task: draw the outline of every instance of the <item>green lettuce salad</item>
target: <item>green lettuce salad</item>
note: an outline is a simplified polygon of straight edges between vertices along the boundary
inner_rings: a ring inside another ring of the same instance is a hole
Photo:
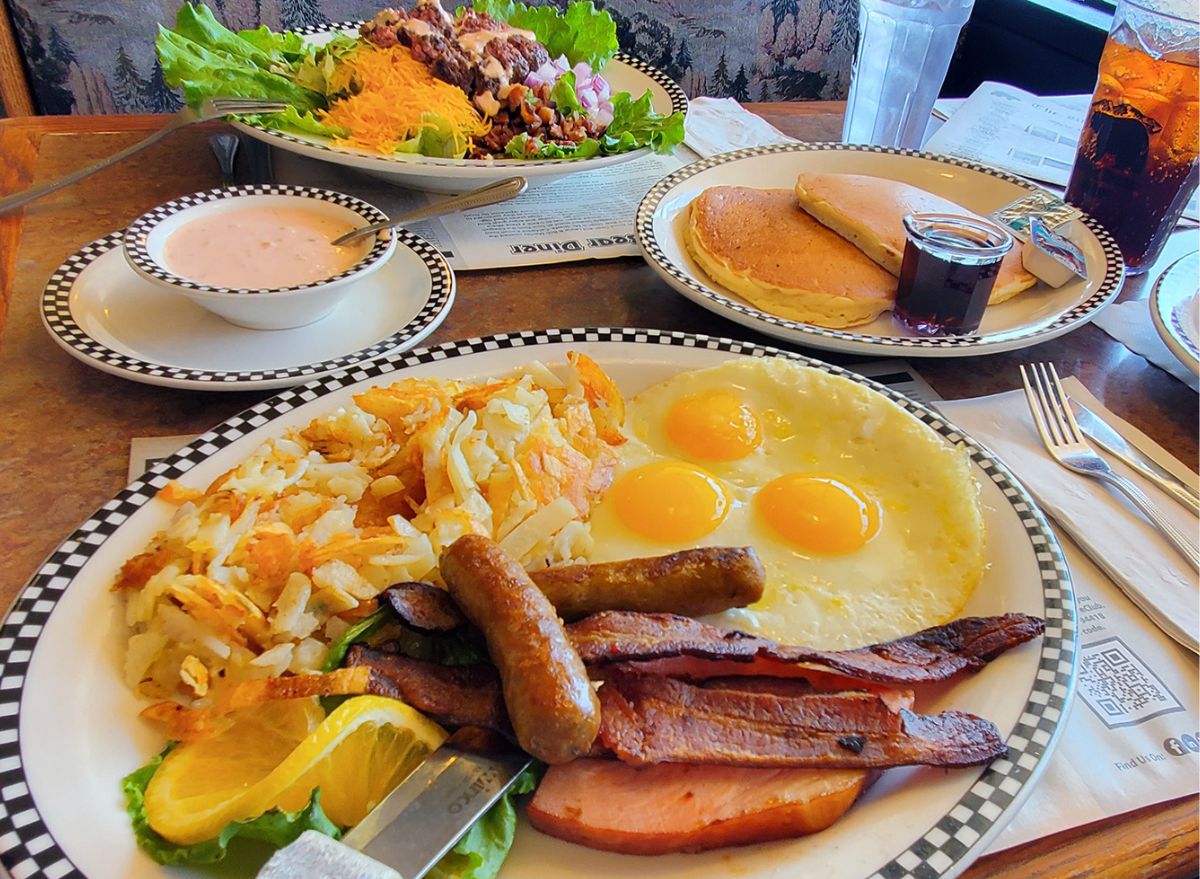
[[[649,90],[639,98],[624,92],[610,94],[600,72],[619,50],[613,18],[590,2],[571,2],[564,12],[549,6],[532,7],[512,0],[475,0],[473,9],[533,34],[554,63],[542,65],[521,84],[523,106],[514,108],[504,103],[512,86],[506,83],[481,97],[460,86],[499,135],[469,140],[447,119],[434,112],[422,113],[417,130],[397,131],[386,151],[456,158],[586,159],[646,148],[665,153],[684,140],[683,113],[664,115],[654,111]],[[181,90],[186,101],[193,106],[204,98],[221,96],[279,100],[289,105],[287,111],[246,120],[276,130],[347,140],[353,146],[355,131],[329,120],[327,114],[341,102],[354,100],[357,83],[348,89],[342,65],[372,37],[339,35],[322,47],[314,47],[294,32],[277,33],[263,27],[235,32],[222,25],[206,5],[188,3],[181,6],[173,29],[160,26],[156,46],[167,83]],[[544,130],[541,122],[526,123],[545,106],[553,117]],[[397,30],[377,45],[393,44]],[[536,92],[543,83],[550,94]]]

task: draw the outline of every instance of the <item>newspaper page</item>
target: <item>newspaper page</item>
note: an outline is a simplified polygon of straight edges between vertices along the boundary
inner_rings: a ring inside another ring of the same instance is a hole
[[[948,119],[926,142],[925,150],[953,155],[1004,169],[1035,180],[1066,187],[1074,160],[1077,143],[1090,102],[1090,95],[1073,95],[1044,98],[1002,83],[983,82],[971,96],[953,110]]]
[[[689,153],[681,149],[672,155],[649,155],[604,169],[573,173],[543,184],[532,178],[530,188],[518,198],[497,205],[412,223],[405,227],[438,248],[456,271],[552,264],[584,259],[638,256],[640,252],[633,230],[637,205],[655,183],[693,159]],[[277,181],[333,189],[364,199],[390,216],[399,216],[448,196],[404,188],[359,171],[277,150],[274,160]]]
[[[690,103],[685,143],[669,155],[649,155],[603,169],[575,172],[543,184],[531,177],[529,189],[518,198],[501,204],[414,223],[406,227],[438,248],[455,270],[479,270],[641,255],[634,232],[635,210],[648,191],[661,179],[698,158],[745,147],[793,140],[731,99],[696,98]],[[329,188],[358,196],[393,217],[420,208],[446,196],[401,187],[349,168],[276,149],[273,156],[277,181]]]

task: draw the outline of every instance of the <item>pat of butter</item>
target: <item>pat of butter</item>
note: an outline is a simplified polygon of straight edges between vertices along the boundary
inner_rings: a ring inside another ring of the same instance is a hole
[[[1022,246],[1022,261],[1025,269],[1052,287],[1058,288],[1078,277],[1086,278],[1086,262],[1082,252],[1061,230],[1070,228],[1070,223],[1053,232],[1038,216],[1032,216],[1029,225],[1029,236]]]

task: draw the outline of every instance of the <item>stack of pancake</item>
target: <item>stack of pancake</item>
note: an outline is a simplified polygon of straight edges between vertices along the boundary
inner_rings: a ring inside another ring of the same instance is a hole
[[[907,213],[930,212],[978,216],[948,200],[905,183],[863,175],[806,173],[799,175],[794,190],[725,186],[710,187],[693,200],[684,239],[691,255],[711,278],[765,312],[826,328],[844,328],[872,321],[894,303],[905,243],[902,219]],[[1014,248],[1004,259],[988,304],[1000,303],[1035,284],[1037,279],[1023,268],[1019,248]]]

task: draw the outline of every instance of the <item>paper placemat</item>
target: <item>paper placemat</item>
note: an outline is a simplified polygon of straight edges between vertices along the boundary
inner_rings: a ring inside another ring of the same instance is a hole
[[[497,205],[410,224],[409,229],[437,247],[456,271],[553,264],[588,259],[640,256],[633,228],[637,206],[645,195],[659,180],[700,157],[748,146],[792,140],[733,100],[698,98],[690,102],[685,145],[670,155],[651,155],[609,168],[575,173],[546,184],[534,185],[517,199]],[[446,196],[402,188],[345,167],[276,149],[274,156],[275,177],[279,182],[328,188],[354,195],[394,216],[420,208]]]

